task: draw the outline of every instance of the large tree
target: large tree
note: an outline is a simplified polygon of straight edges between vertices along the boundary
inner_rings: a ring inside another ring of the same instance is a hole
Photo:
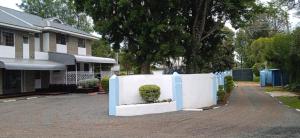
[[[63,21],[63,22],[73,26],[79,29],[84,31],[89,32],[93,31],[91,19],[88,18],[85,13],[81,12],[80,13],[76,11],[75,7],[74,2],[73,0],[22,0],[21,4],[17,5],[26,12],[32,14],[37,15],[44,18],[51,18],[56,17]]]
[[[230,22],[236,28],[244,25],[246,21],[252,17],[257,9],[257,6],[254,0],[188,0],[190,1],[182,0],[171,1],[149,0],[134,1],[132,0],[75,0],[79,11],[83,11],[90,15],[94,21],[96,31],[102,34],[109,42],[114,44],[114,49],[120,49],[119,43],[123,42],[125,46],[136,59],[137,65],[141,65],[141,73],[149,73],[150,69],[150,64],[160,61],[169,57],[178,56],[178,53],[182,52],[187,68],[187,73],[192,73],[201,72],[206,67],[212,65],[212,62],[219,62],[217,61],[206,61],[212,59],[214,51],[218,45],[222,44],[221,34],[221,30],[224,26],[225,22]]]

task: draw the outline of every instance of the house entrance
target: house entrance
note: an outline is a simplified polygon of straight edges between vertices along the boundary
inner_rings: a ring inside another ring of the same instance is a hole
[[[21,71],[13,70],[5,70],[3,74],[3,81],[4,79],[3,84],[4,82],[3,89],[3,94],[14,94],[21,93]]]

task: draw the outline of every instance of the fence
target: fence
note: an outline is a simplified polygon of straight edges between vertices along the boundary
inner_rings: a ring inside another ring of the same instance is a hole
[[[70,72],[62,71],[58,71],[54,72],[51,72],[50,75],[51,80],[50,83],[53,84],[68,84],[68,85],[72,84],[76,84],[80,81],[84,80],[91,79],[95,78],[100,73],[96,73],[87,71],[68,71]],[[101,76],[104,77],[109,77],[113,75],[114,74],[110,71],[101,71]]]
[[[236,81],[253,81],[253,73],[252,69],[248,69],[244,68],[246,69],[234,69],[232,72],[233,80]]]
[[[120,116],[130,116],[147,114],[168,112],[181,110],[186,109],[193,109],[211,106],[217,104],[217,87],[218,83],[216,75],[212,74],[186,74],[180,75],[175,72],[173,75],[142,75],[120,76],[111,76],[109,84],[109,115]],[[153,84],[158,85],[161,89],[161,95],[159,100],[172,99],[172,102],[159,103],[147,104],[140,104],[143,103],[138,91],[139,87],[147,84]]]

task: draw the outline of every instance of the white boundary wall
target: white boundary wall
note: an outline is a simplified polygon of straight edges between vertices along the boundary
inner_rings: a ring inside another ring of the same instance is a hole
[[[120,116],[129,116],[149,114],[160,113],[183,110],[184,109],[194,109],[212,106],[217,103],[217,87],[218,83],[216,75],[212,74],[179,74],[175,73],[172,75],[142,75],[120,76],[113,75],[110,79],[109,84],[109,115]],[[158,85],[161,89],[161,95],[159,100],[172,99],[172,102],[160,103],[144,104],[140,104],[144,102],[140,96],[139,91],[140,86],[145,85],[153,85],[151,84]]]
[[[186,109],[193,109],[206,107],[211,106],[216,104],[216,101],[214,95],[215,94],[213,88],[214,79],[214,75],[212,74],[183,74],[181,75],[182,79],[182,86],[183,104],[183,108]]]
[[[169,99],[173,99],[172,88],[172,75],[132,75],[130,76],[122,76],[118,77],[119,79],[119,105],[126,105],[144,103],[139,93],[139,88],[143,85],[157,85],[159,86],[161,90],[161,94],[159,100]]]

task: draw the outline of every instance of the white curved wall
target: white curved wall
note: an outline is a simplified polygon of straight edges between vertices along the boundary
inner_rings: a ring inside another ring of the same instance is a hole
[[[201,108],[211,106],[216,104],[216,103],[214,99],[213,82],[214,83],[213,79],[214,75],[212,74],[181,74],[182,80],[182,86],[183,104],[183,108],[186,109],[190,109]]]
[[[119,105],[126,105],[133,104],[144,103],[139,93],[139,87],[143,85],[154,84],[159,86],[161,90],[161,94],[159,100],[167,99],[171,99],[173,98],[172,89],[172,75],[131,75],[129,76],[119,76]]]

